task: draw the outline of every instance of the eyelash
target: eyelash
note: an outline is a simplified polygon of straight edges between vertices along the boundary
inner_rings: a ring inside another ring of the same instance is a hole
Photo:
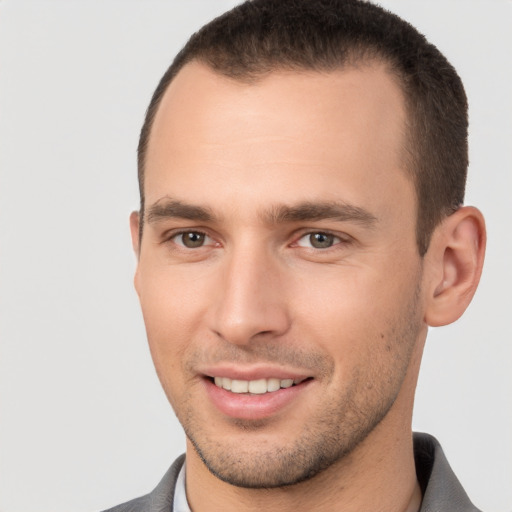
[[[290,247],[300,247],[307,250],[318,252],[325,252],[341,244],[346,245],[351,244],[351,239],[346,234],[345,236],[324,230],[309,230],[311,231],[302,232],[298,238],[295,238],[295,241],[290,244]],[[212,246],[221,246],[207,232],[199,229],[182,229],[168,234],[163,241],[163,243],[170,242],[174,243],[180,250],[192,250]],[[311,237],[316,235],[321,235],[333,239],[332,244],[325,247],[316,247],[300,245],[300,241],[307,237]],[[183,243],[178,243],[176,239],[188,234],[192,236],[192,234],[212,240],[214,243],[202,244],[195,247],[188,247]]]
[[[351,238],[346,235],[338,234],[329,231],[323,230],[309,230],[311,231],[303,232],[291,245],[301,247],[305,249],[317,252],[325,252],[331,249],[335,249],[339,244],[346,245],[351,242]],[[310,238],[316,235],[320,235],[331,238],[331,236],[333,240],[332,244],[327,247],[316,247],[306,246],[300,245],[300,241],[309,237]]]
[[[186,250],[190,250],[195,249],[192,247],[188,247],[183,243],[179,243],[175,240],[179,237],[188,234],[193,234],[202,236],[209,239],[214,240],[210,235],[204,231],[196,229],[182,229],[184,230],[175,231],[170,234],[166,236],[163,242],[172,242],[176,245],[181,249]],[[217,243],[213,244],[201,245],[196,248],[204,247],[210,245],[217,245]]]

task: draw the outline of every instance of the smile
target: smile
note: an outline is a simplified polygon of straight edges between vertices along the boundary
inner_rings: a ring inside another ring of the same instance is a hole
[[[244,393],[257,394],[262,394],[274,392],[283,389],[289,388],[305,380],[306,379],[291,379],[265,378],[253,380],[246,380],[232,379],[224,377],[214,377],[213,380],[216,386],[225,390],[240,394]]]
[[[315,377],[293,374],[279,370],[274,372],[270,369],[256,369],[243,371],[231,368],[203,373],[204,388],[212,404],[223,416],[243,420],[261,420],[276,415],[297,401],[299,396],[304,398],[310,395],[310,390],[314,388]]]

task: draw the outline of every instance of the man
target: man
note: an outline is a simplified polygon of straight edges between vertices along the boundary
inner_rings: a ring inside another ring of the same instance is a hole
[[[370,3],[357,0],[255,0],[241,5],[207,25],[191,38],[159,83],[150,104],[139,143],[140,211],[131,215],[132,238],[138,261],[135,279],[151,351],[160,381],[187,435],[187,455],[178,459],[153,492],[111,511],[242,511],[246,510],[385,511],[475,511],[433,437],[411,433],[414,392],[428,327],[452,323],[465,311],[477,287],[484,258],[485,230],[482,214],[474,208],[462,206],[467,165],[467,104],[460,78],[444,57],[406,22]]]

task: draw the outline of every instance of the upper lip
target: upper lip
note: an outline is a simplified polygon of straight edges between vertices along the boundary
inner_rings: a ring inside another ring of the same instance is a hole
[[[208,377],[221,377],[239,380],[245,380],[247,381],[263,379],[276,378],[282,380],[286,379],[299,380],[303,380],[312,376],[300,370],[291,370],[268,365],[260,366],[242,367],[229,364],[217,365],[209,367],[201,368],[200,373]]]

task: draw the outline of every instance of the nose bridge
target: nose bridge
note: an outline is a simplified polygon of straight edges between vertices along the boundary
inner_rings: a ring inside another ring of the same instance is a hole
[[[219,292],[216,299],[213,330],[224,339],[231,343],[240,345],[249,343],[258,335],[274,336],[284,333],[288,327],[288,315],[285,294],[282,284],[278,258],[261,243],[255,243],[255,240],[247,240],[231,248],[226,256],[220,277]]]

